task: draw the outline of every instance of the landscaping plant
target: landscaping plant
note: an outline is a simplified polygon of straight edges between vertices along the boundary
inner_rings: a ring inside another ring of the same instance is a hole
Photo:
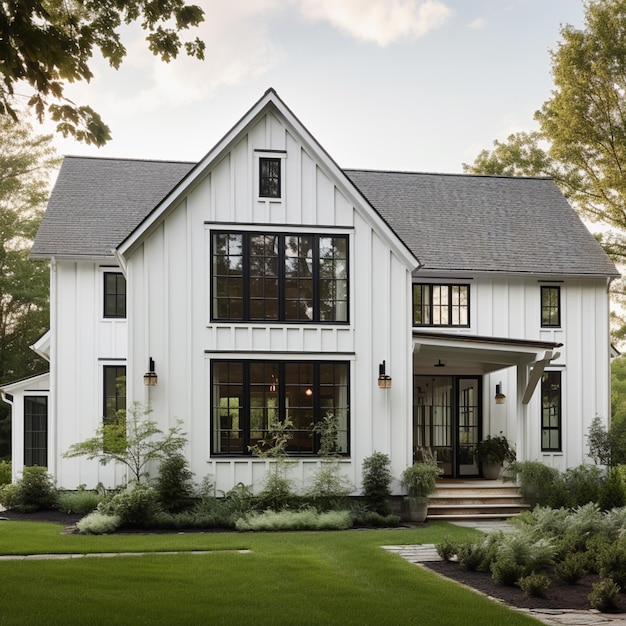
[[[55,508],[58,495],[52,476],[47,472],[47,468],[36,466],[24,466],[22,476],[15,484],[6,484],[0,488],[0,502],[4,507],[26,513],[41,510],[47,510]]]
[[[391,485],[393,478],[390,467],[391,463],[388,455],[380,452],[375,452],[363,460],[362,467],[362,493],[369,508],[373,511],[381,515],[387,515],[390,511],[388,499],[391,494]]]

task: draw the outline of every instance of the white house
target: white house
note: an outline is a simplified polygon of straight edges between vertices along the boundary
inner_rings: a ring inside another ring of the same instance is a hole
[[[290,418],[294,428],[289,443],[294,478],[305,482],[320,460],[313,425],[329,414],[338,417],[340,465],[359,490],[362,460],[377,450],[389,454],[395,477],[427,448],[435,453],[447,476],[481,477],[472,446],[487,435],[503,433],[515,443],[519,459],[541,460],[562,470],[586,461],[586,431],[595,415],[609,419],[609,284],[618,272],[551,180],[341,169],[271,88],[199,163],[66,157],[32,250],[32,258],[49,258],[51,269],[51,329],[36,348],[50,360],[50,374],[2,387],[2,398],[13,405],[13,464],[16,477],[25,464],[46,464],[61,487],[117,485],[126,479],[121,468],[61,456],[72,444],[92,436],[105,418],[134,401],[149,404],[163,431],[183,419],[190,467],[198,478],[209,475],[224,491],[239,482],[259,485],[268,463],[251,455],[248,447],[264,437],[272,420]],[[157,386],[144,385],[145,373],[156,374]],[[125,375],[126,388],[115,383]]]

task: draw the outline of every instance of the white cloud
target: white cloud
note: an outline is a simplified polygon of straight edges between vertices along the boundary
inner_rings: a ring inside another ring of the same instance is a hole
[[[318,21],[325,20],[341,30],[358,39],[376,43],[382,46],[410,37],[420,37],[432,30],[439,28],[453,14],[452,10],[439,0],[300,0],[302,12],[309,19]]]
[[[468,27],[471,29],[475,29],[477,30],[485,28],[487,24],[487,21],[483,18],[478,18],[469,23]]]

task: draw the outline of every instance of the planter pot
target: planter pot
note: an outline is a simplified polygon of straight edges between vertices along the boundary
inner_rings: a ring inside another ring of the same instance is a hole
[[[483,478],[491,480],[495,480],[499,478],[502,467],[502,463],[489,463],[485,462],[482,464],[482,468]]]
[[[409,521],[414,522],[421,523],[426,520],[427,514],[428,503],[426,498],[405,497],[405,501],[409,504]]]

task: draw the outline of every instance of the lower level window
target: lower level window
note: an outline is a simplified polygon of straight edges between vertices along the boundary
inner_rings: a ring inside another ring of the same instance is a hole
[[[541,443],[542,451],[561,451],[562,404],[561,387],[561,371],[546,371],[542,376],[541,388],[542,406],[542,420]]]
[[[24,466],[36,466],[47,467],[48,463],[48,453],[47,443],[48,431],[48,420],[47,397],[33,396],[25,396],[24,401]]]
[[[321,446],[324,451],[347,455],[349,436],[349,364],[344,362],[278,361],[218,360],[212,362],[212,453],[217,454],[253,455],[250,448],[257,446],[263,450],[271,447],[278,427],[283,427],[287,452],[294,454],[319,454]]]

